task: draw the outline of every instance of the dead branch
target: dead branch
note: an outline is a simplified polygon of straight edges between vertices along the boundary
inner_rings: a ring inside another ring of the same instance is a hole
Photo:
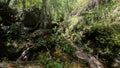
[[[22,53],[20,56],[17,60],[17,61],[26,60],[28,59],[28,56],[27,56],[30,51],[30,50],[34,48],[34,46],[29,44],[24,45],[27,47]]]
[[[99,4],[100,0],[89,0],[88,2],[84,3],[81,7],[74,10],[70,13],[68,15],[66,19],[68,19],[72,16],[76,15],[79,16],[83,16],[84,15],[86,11],[96,8],[99,8]]]

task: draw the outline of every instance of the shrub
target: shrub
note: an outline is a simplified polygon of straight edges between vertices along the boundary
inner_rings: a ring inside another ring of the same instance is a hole
[[[106,23],[106,25],[101,23],[99,24],[92,25],[94,26],[90,28],[92,29],[90,29],[85,33],[85,37],[82,39],[86,40],[90,40],[91,42],[89,46],[90,47],[95,48],[97,51],[98,53],[100,49],[103,53],[107,54],[105,53],[110,54],[119,55],[120,53],[119,54],[120,49],[119,51],[120,43],[120,29],[119,31],[120,24],[118,23],[108,23],[110,24]]]
[[[89,44],[88,42],[87,47],[89,48],[89,52],[91,49],[92,53],[93,54],[97,56],[103,61],[108,64],[108,66],[112,63],[113,59],[114,58],[120,55],[120,29],[119,31],[120,27],[120,24],[118,23],[106,23],[102,24],[104,23],[101,23],[97,24],[92,25],[92,27],[88,30],[86,32],[84,35],[86,35],[82,38],[83,39],[81,40],[86,42],[81,42],[86,44],[89,40]]]

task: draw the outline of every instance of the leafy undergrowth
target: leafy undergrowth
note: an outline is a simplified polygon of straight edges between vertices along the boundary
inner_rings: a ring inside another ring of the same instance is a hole
[[[114,57],[115,58],[120,56],[120,44],[119,46],[120,42],[120,37],[119,39],[120,35],[120,31],[119,28],[120,24],[118,23],[110,23],[112,24],[108,23],[105,23],[104,26],[101,22],[100,24],[94,25],[89,29],[87,30],[86,31],[83,38],[82,39],[83,43],[85,43],[86,50],[85,48],[85,50],[93,54],[94,55],[95,55],[105,63],[109,66],[114,61]]]
[[[3,16],[0,17],[3,17],[3,20],[0,26],[0,52],[0,60],[1,62],[8,61],[18,61],[16,60],[22,61],[26,61],[30,62],[31,61],[35,61],[36,63],[40,63],[43,68],[89,68],[88,64],[87,62],[77,58],[75,54],[73,53],[76,51],[75,48],[72,47],[70,42],[71,42],[77,45],[82,48],[86,53],[91,54],[94,56],[104,64],[105,64],[105,66],[109,68],[113,67],[112,65],[115,61],[114,59],[118,58],[119,61],[120,53],[120,18],[120,12],[119,3],[115,3],[111,2],[110,3],[100,6],[98,10],[98,8],[96,8],[89,10],[84,11],[84,14],[80,16],[78,15],[73,15],[68,19],[66,19],[61,21],[60,22],[61,16],[63,20],[65,18],[63,17],[62,16],[63,13],[63,16],[67,16],[67,12],[66,14],[64,9],[64,11],[59,13],[58,11],[54,12],[57,14],[53,14],[53,12],[51,12],[54,17],[55,15],[54,21],[58,22],[59,27],[54,27],[50,29],[39,29],[32,32],[29,32],[29,30],[24,29],[24,26],[21,26],[19,21],[11,21],[15,18],[14,17],[7,21],[7,23],[6,24],[6,19],[10,17],[8,17],[4,18],[4,14]],[[10,15],[14,15],[12,11],[5,15],[5,16]],[[68,39],[72,40],[69,42],[62,36],[65,35]],[[64,6],[65,4],[66,3],[60,4],[58,0],[58,4]],[[73,9],[72,5],[69,9]],[[5,26],[4,24],[8,25],[10,26]],[[27,50],[29,50],[25,53],[23,53]],[[11,10],[13,9],[8,8]],[[10,24],[8,23],[13,22]],[[70,6],[70,4],[67,5]],[[8,11],[7,8],[6,11]],[[56,7],[58,6],[53,6]]]

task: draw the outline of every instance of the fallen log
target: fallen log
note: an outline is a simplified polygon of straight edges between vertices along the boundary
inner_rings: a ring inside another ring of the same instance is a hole
[[[103,64],[96,58],[92,55],[83,51],[83,48],[78,47],[77,45],[73,43],[71,39],[70,39],[64,34],[63,33],[63,37],[70,43],[72,47],[76,49],[75,54],[78,59],[81,59],[87,61],[90,67],[91,68],[105,68]]]

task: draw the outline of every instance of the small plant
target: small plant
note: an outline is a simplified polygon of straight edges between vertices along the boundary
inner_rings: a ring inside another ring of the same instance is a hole
[[[46,66],[46,68],[62,68],[62,64],[56,61],[52,61],[48,62],[48,64]]]
[[[4,57],[2,58],[1,59],[2,62],[7,62],[8,60],[8,58],[6,57]]]

